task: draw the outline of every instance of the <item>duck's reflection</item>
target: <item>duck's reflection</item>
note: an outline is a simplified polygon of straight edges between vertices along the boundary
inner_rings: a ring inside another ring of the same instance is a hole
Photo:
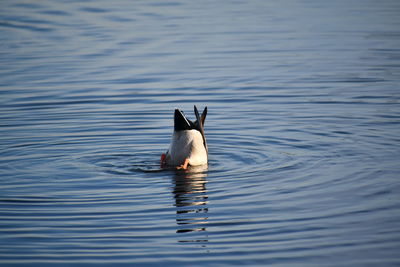
[[[208,221],[208,197],[206,188],[207,166],[192,168],[187,171],[176,171],[174,178],[174,183],[173,192],[175,200],[176,212],[176,221],[178,226],[177,233],[185,233],[206,231],[206,225]],[[203,239],[183,240],[179,242],[208,242],[207,238],[201,238]]]

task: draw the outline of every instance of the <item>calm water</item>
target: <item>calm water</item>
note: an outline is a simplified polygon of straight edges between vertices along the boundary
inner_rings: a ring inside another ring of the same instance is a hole
[[[372,1],[365,0],[339,1],[300,0],[268,1],[54,1],[17,1],[0,2],[0,265],[84,265],[88,263],[131,266],[266,265],[316,265],[379,266],[400,265],[400,2],[396,0]],[[206,126],[210,155],[209,169],[186,172],[159,169],[159,155],[167,149],[172,131],[174,107],[180,107],[193,119],[192,105],[209,108]]]

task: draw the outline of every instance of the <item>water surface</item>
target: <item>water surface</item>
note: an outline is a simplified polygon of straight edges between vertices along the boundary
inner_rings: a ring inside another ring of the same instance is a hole
[[[383,266],[400,264],[400,92],[400,3],[396,1],[302,1],[194,1],[18,1],[0,2],[0,265],[82,265],[89,264],[155,266],[241,265],[252,266],[280,265]],[[159,169],[159,156],[167,149],[172,131],[173,108],[180,107],[193,120],[193,104],[201,108],[208,106],[206,129],[210,160],[208,168],[181,172]]]

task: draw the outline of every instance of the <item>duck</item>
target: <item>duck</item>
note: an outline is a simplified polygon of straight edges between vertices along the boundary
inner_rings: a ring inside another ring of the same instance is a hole
[[[186,170],[190,166],[199,166],[208,164],[208,149],[204,131],[204,125],[207,113],[207,108],[206,106],[200,116],[196,105],[194,105],[194,112],[197,120],[193,122],[186,117],[182,110],[176,108],[174,114],[174,128],[169,149],[161,155],[161,167],[173,167],[177,169],[182,169]]]

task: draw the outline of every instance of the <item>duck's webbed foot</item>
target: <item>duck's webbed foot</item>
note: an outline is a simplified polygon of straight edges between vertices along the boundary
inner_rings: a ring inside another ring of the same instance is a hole
[[[181,169],[186,170],[188,167],[189,163],[189,159],[187,158],[186,158],[183,164],[179,166],[178,166],[175,168],[179,170]]]
[[[162,153],[161,155],[160,164],[161,168],[166,166],[166,154]]]

